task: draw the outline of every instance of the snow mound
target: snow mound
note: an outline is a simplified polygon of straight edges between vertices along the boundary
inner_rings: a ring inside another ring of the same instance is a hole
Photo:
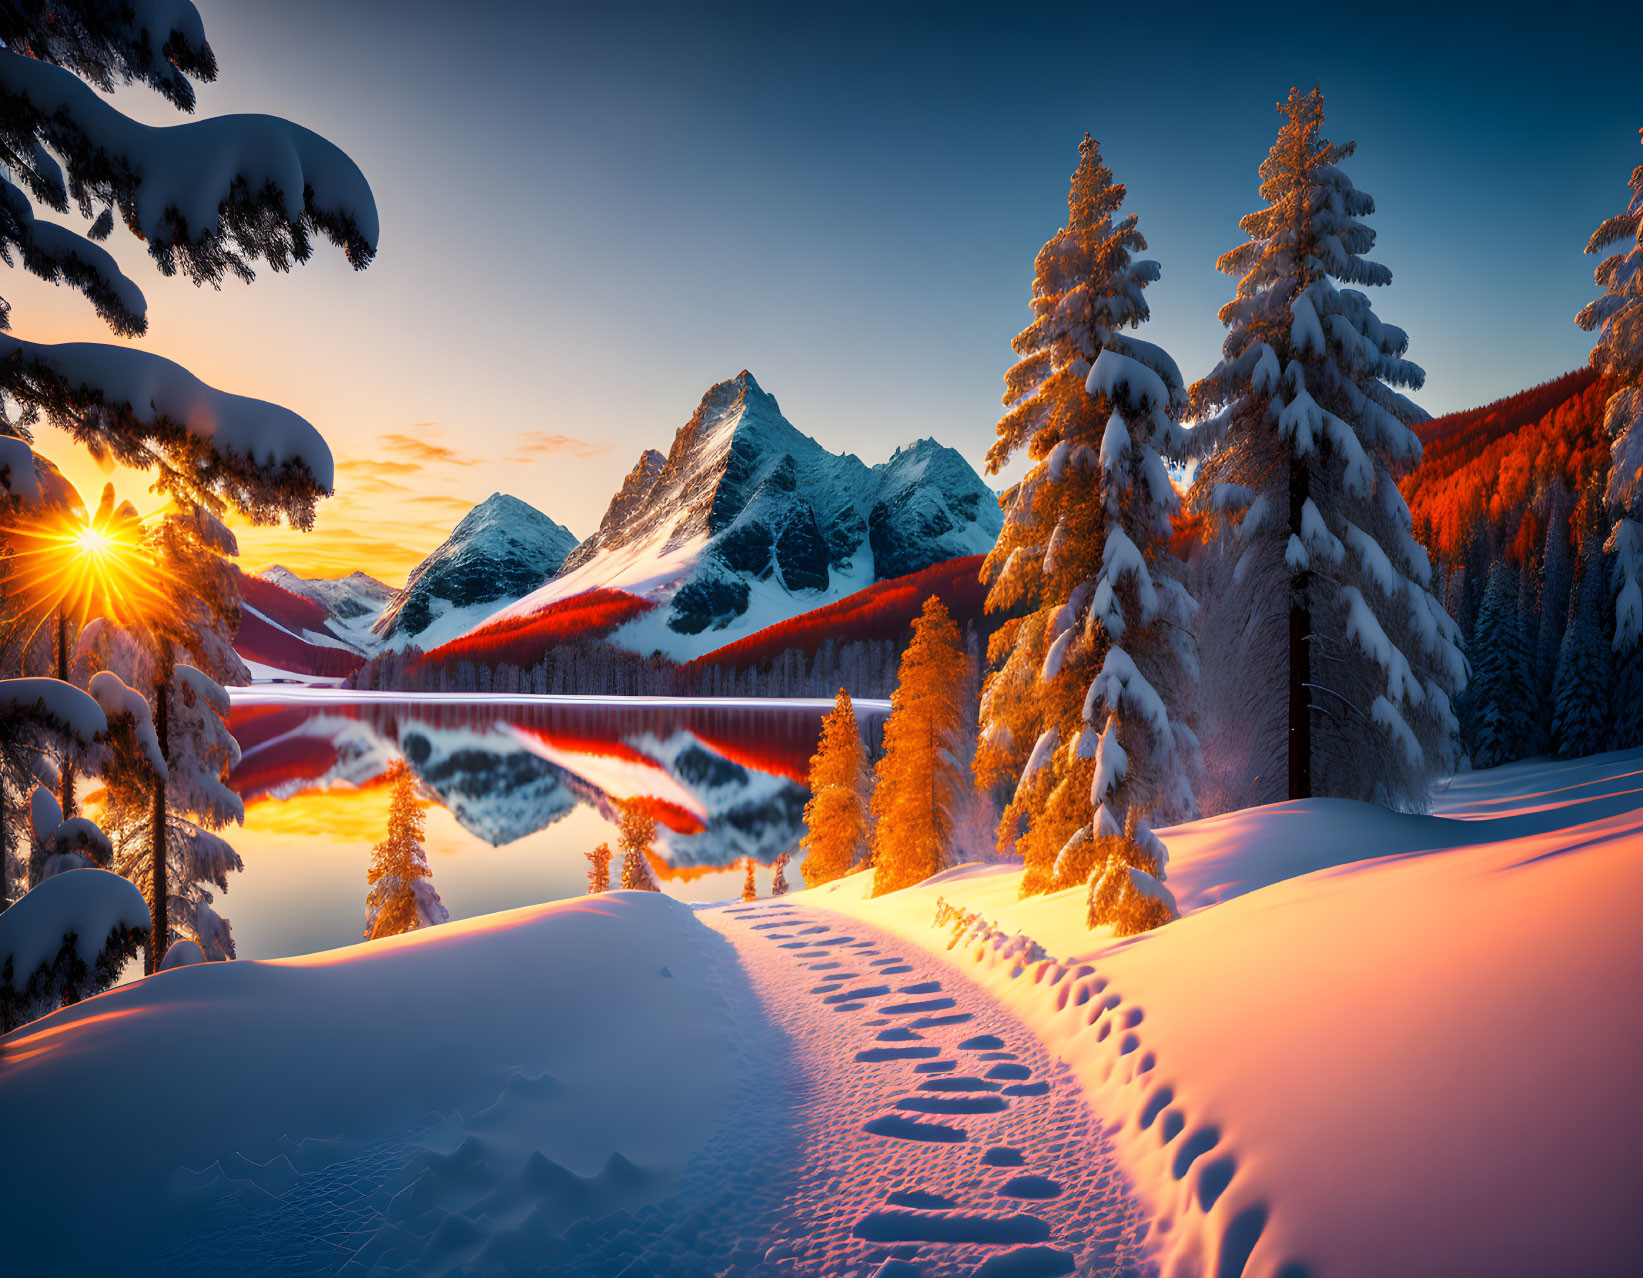
[[[325,1239],[344,1210],[363,1264],[430,1272],[505,1270],[578,1218],[634,1209],[668,1191],[714,1124],[739,1070],[716,973],[726,947],[682,905],[661,894],[617,892],[507,912],[291,960],[194,964],[120,987],[0,1038],[6,1073],[0,1116],[11,1154],[31,1170],[7,1189],[7,1261],[19,1272],[129,1272],[133,1255],[153,1256],[155,1272],[266,1273],[270,1230],[318,1253],[281,1254],[293,1272],[327,1271],[339,1261]],[[177,1097],[164,1107],[131,1104],[133,1094]],[[109,1062],[119,1061],[120,1087],[107,1086]]]

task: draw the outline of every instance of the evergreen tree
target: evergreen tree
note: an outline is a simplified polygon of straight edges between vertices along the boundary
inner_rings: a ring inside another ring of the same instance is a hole
[[[1035,263],[1031,323],[1012,343],[1019,359],[1006,375],[1005,412],[987,462],[995,474],[1024,449],[1030,466],[1022,480],[1004,494],[1005,526],[983,568],[989,611],[1013,612],[991,639],[974,771],[981,789],[1015,783],[998,829],[1000,847],[1024,856],[1023,895],[1085,880],[1091,872],[1096,830],[1122,838],[1128,809],[1165,822],[1196,814],[1190,782],[1197,769],[1197,743],[1182,712],[1197,666],[1189,634],[1194,606],[1168,542],[1177,497],[1163,460],[1181,454],[1186,438],[1173,417],[1186,403],[1179,370],[1164,350],[1128,334],[1150,316],[1142,291],[1160,275],[1157,263],[1132,257],[1147,247],[1134,215],[1118,217],[1126,193],[1102,160],[1097,143],[1086,133],[1068,195],[1068,222],[1041,250]],[[1136,758],[1120,789],[1092,792],[1099,742],[1110,734],[1109,769],[1123,740]],[[1141,820],[1128,857],[1144,860],[1151,838]]]
[[[1580,575],[1573,584],[1571,613],[1561,643],[1553,688],[1552,749],[1557,758],[1574,758],[1596,753],[1606,748],[1606,710],[1613,680],[1612,661],[1606,630],[1610,602],[1605,558],[1594,542],[1583,561]]]
[[[623,853],[621,888],[625,890],[660,891],[660,886],[646,857],[655,839],[655,820],[639,800],[631,799],[618,802],[620,819],[618,843]]]
[[[745,902],[756,900],[758,895],[755,877],[755,869],[756,863],[752,857],[748,857],[744,859],[745,869],[745,877],[741,895],[741,899]]]
[[[1485,769],[1526,757],[1532,750],[1536,733],[1529,700],[1530,675],[1528,653],[1518,610],[1519,572],[1513,565],[1500,560],[1491,567],[1477,623],[1472,665],[1471,691],[1477,728],[1472,757],[1474,766]]]
[[[608,843],[603,843],[594,850],[584,854],[589,863],[587,892],[592,895],[610,891],[610,864],[612,857],[612,852]]]
[[[915,884],[948,867],[954,811],[972,782],[958,754],[965,716],[964,694],[967,685],[961,636],[940,599],[931,595],[914,623],[912,638],[904,654],[884,731],[884,751],[878,765],[871,805],[874,826],[872,834],[873,895],[879,895]]]
[[[392,766],[387,777],[392,786],[387,837],[373,848],[367,877],[370,888],[367,899],[364,939],[374,940],[448,922],[449,916],[432,883],[423,842],[425,815],[417,796],[413,773],[402,760]]]
[[[1191,390],[1191,404],[1204,440],[1217,446],[1194,478],[1194,506],[1218,517],[1233,566],[1217,607],[1236,622],[1227,636],[1203,636],[1206,645],[1226,637],[1240,646],[1245,692],[1237,715],[1247,724],[1266,784],[1250,801],[1320,794],[1371,800],[1413,809],[1426,806],[1431,778],[1452,768],[1455,722],[1450,703],[1466,677],[1455,625],[1430,592],[1431,569],[1395,480],[1419,461],[1421,446],[1410,426],[1427,416],[1393,387],[1420,387],[1423,371],[1404,358],[1407,335],[1376,317],[1365,294],[1343,285],[1389,284],[1391,272],[1364,257],[1376,238],[1363,220],[1375,207],[1339,167],[1355,148],[1323,139],[1323,98],[1317,90],[1290,93],[1277,140],[1260,170],[1263,207],[1240,220],[1249,241],[1219,258],[1217,269],[1240,278],[1235,298],[1220,311],[1228,331],[1220,364]]]
[[[1594,280],[1606,292],[1581,310],[1575,320],[1583,329],[1598,335],[1590,360],[1607,378],[1613,390],[1605,406],[1605,427],[1611,441],[1611,458],[1606,497],[1619,514],[1607,547],[1614,555],[1617,580],[1614,650],[1629,654],[1643,634],[1643,167],[1634,168],[1629,181],[1632,194],[1625,211],[1603,221],[1592,235],[1585,251],[1594,255],[1619,245],[1621,250],[1606,257],[1595,270]]]
[[[1535,682],[1540,691],[1540,704],[1550,707],[1553,701],[1552,690],[1563,638],[1570,614],[1575,549],[1571,543],[1572,503],[1568,490],[1562,484],[1554,484],[1547,497],[1547,524],[1541,558],[1540,621],[1532,663]],[[1551,716],[1548,712],[1543,719],[1549,724]]]
[[[842,686],[837,693],[834,709],[824,718],[818,745],[810,762],[809,781],[811,796],[804,810],[805,833],[800,843],[804,858],[800,869],[807,887],[814,887],[850,873],[867,844],[868,828],[867,782],[864,753],[851,698]]]
[[[789,854],[784,852],[778,856],[774,864],[770,896],[774,897],[785,895],[789,890],[789,885],[784,872],[789,861]]]
[[[229,875],[243,868],[236,851],[215,832],[243,820],[243,805],[225,780],[240,754],[227,725],[229,702],[221,683],[247,684],[250,675],[231,645],[240,617],[237,577],[229,558],[238,552],[234,536],[215,515],[201,507],[175,505],[143,532],[142,548],[153,581],[120,624],[98,617],[82,631],[73,669],[76,680],[87,683],[106,670],[143,693],[150,711],[142,731],[152,730],[163,767],[144,768],[141,757],[130,752],[111,756],[105,821],[117,850],[115,869],[143,887],[150,900],[152,945],[145,965],[151,972],[169,946],[173,926],[196,941],[209,958],[233,958],[230,924],[216,913],[208,883],[226,892]]]

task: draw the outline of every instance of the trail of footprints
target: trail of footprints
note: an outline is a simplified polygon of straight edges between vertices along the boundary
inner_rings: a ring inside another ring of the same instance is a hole
[[[1110,1158],[1086,1157],[1096,1127],[1043,1111],[1047,1105],[1083,1115],[1081,1099],[1053,1096],[1051,1080],[1040,1079],[1003,1037],[974,1031],[975,1012],[963,1010],[942,979],[894,980],[916,974],[915,967],[883,940],[862,939],[817,922],[797,906],[776,906],[737,911],[762,920],[747,925],[816,982],[807,992],[828,1014],[854,1014],[851,1030],[830,1037],[845,1042],[853,1031],[867,1041],[844,1058],[859,1069],[875,1071],[868,1080],[880,1092],[875,1113],[857,1125],[868,1138],[869,1161],[858,1173],[875,1182],[899,1178],[884,1174],[883,1163],[895,1164],[901,1183],[850,1222],[851,1254],[827,1253],[819,1270],[800,1262],[818,1258],[777,1244],[766,1254],[769,1273],[854,1273],[863,1278],[911,1278],[951,1273],[990,1278],[1047,1278],[1076,1272],[1140,1275],[1139,1222],[1132,1208],[1125,1219],[1122,1190]],[[1069,1171],[1079,1180],[1073,1202],[1067,1202]],[[989,1001],[978,992],[958,990],[974,1005]],[[1028,1139],[1008,1139],[1015,1127]],[[1031,1054],[1044,1056],[1034,1039]]]

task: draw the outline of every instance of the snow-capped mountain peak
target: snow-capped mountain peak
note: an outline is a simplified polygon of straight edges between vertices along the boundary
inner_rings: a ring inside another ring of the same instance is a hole
[[[613,637],[628,648],[688,657],[872,583],[991,548],[1002,522],[995,497],[961,455],[930,440],[917,441],[875,468],[851,454],[833,454],[789,423],[773,397],[746,371],[709,389],[664,456],[647,449],[613,498],[597,532],[569,554],[559,575],[498,615],[515,616],[599,586],[627,590],[658,606]]]
[[[577,540],[570,532],[534,507],[508,494],[496,493],[469,511],[443,543],[411,571],[405,588],[394,595],[373,628],[381,643],[399,647],[412,642],[429,649],[481,623],[502,606],[539,585],[558,571]]]

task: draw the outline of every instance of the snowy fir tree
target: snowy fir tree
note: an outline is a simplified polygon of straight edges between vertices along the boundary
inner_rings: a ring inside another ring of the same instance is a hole
[[[620,887],[625,890],[660,891],[660,886],[647,858],[656,837],[655,820],[640,800],[632,799],[619,802],[619,846],[623,855]]]
[[[1184,713],[1197,668],[1190,630],[1195,608],[1168,540],[1178,499],[1165,462],[1184,450],[1186,437],[1174,417],[1186,403],[1180,372],[1165,351],[1129,333],[1150,316],[1142,290],[1159,275],[1157,263],[1132,257],[1146,247],[1134,215],[1118,217],[1125,193],[1086,133],[1068,197],[1068,223],[1041,250],[1034,266],[1033,321],[1012,343],[1020,359],[1006,374],[1005,408],[987,464],[994,474],[1024,451],[1031,468],[1004,496],[1005,526],[983,569],[989,611],[1012,613],[991,640],[975,770],[981,788],[1014,783],[999,829],[1000,844],[1023,855],[1023,895],[1088,880],[1100,845],[1117,840],[1130,863],[1162,870],[1147,822],[1193,816],[1197,744]]]
[[[1612,656],[1606,626],[1611,619],[1608,565],[1595,542],[1587,553],[1572,589],[1570,616],[1562,637],[1553,684],[1553,708],[1551,724],[1551,749],[1556,757],[1568,759],[1596,753],[1606,748],[1608,727],[1606,711],[1613,682]]]
[[[756,900],[758,896],[757,886],[755,878],[756,863],[752,857],[744,858],[745,876],[741,894],[741,898],[744,902]]]
[[[1239,222],[1249,241],[1219,258],[1218,270],[1240,278],[1235,298],[1219,314],[1228,331],[1220,363],[1190,391],[1199,442],[1214,447],[1194,478],[1194,507],[1218,518],[1222,567],[1198,638],[1205,649],[1227,648],[1234,687],[1215,689],[1213,713],[1240,727],[1249,757],[1248,776],[1234,806],[1317,794],[1376,801],[1408,810],[1426,807],[1431,780],[1453,767],[1456,724],[1450,703],[1466,679],[1457,626],[1431,594],[1432,571],[1395,481],[1420,461],[1421,446],[1411,426],[1427,416],[1394,387],[1419,388],[1425,374],[1405,357],[1407,335],[1376,317],[1366,294],[1343,285],[1387,285],[1392,273],[1365,257],[1376,237],[1362,220],[1375,206],[1339,167],[1355,148],[1324,139],[1322,93],[1291,90],[1277,140],[1260,168],[1262,207]]]
[[[1519,611],[1520,573],[1516,566],[1500,560],[1491,567],[1475,629],[1470,692],[1476,733],[1471,745],[1473,766],[1485,768],[1520,759],[1533,752],[1537,731],[1532,716],[1530,658]]]
[[[229,874],[242,868],[237,852],[215,832],[243,821],[243,805],[225,779],[239,758],[239,748],[226,726],[230,706],[221,682],[246,683],[250,676],[231,644],[240,619],[232,557],[238,550],[231,531],[208,509],[175,505],[143,530],[140,547],[152,575],[121,625],[99,617],[82,631],[74,666],[75,679],[86,683],[109,671],[146,697],[161,767],[145,769],[137,754],[123,756],[136,770],[122,771],[118,753],[108,774],[107,824],[118,850],[115,868],[145,888],[152,909],[149,971],[167,951],[173,927],[197,943],[210,959],[235,957],[231,928],[216,911],[210,885],[226,892]]]
[[[387,778],[392,788],[387,831],[384,840],[373,847],[367,874],[368,885],[364,939],[374,940],[448,922],[449,915],[432,884],[423,840],[425,816],[416,792],[414,774],[402,760],[392,765]]]
[[[610,891],[610,867],[612,852],[608,843],[603,843],[592,851],[584,854],[589,864],[587,875],[587,894],[598,894]]]
[[[789,886],[786,876],[786,868],[789,862],[789,854],[784,852],[779,855],[774,863],[771,883],[770,896],[774,897],[785,895],[789,890]]]
[[[914,885],[947,867],[956,810],[972,784],[962,760],[962,736],[966,713],[965,698],[968,687],[961,635],[939,597],[930,596],[914,623],[912,637],[904,654],[884,731],[883,753],[876,770],[871,803],[873,896]]]
[[[840,688],[833,709],[823,721],[817,748],[811,759],[808,778],[811,795],[803,814],[805,832],[801,840],[803,859],[800,869],[807,887],[814,887],[851,873],[867,845],[869,819],[868,784],[863,747],[850,694]]]
[[[1614,647],[1617,653],[1630,653],[1643,635],[1643,165],[1637,166],[1630,177],[1631,196],[1625,211],[1603,221],[1592,235],[1585,251],[1595,255],[1620,245],[1620,250],[1605,257],[1595,270],[1595,281],[1606,292],[1579,312],[1575,321],[1584,329],[1597,335],[1590,362],[1604,374],[1613,389],[1605,406],[1605,429],[1612,445],[1606,497],[1619,515],[1607,545],[1615,558],[1616,580]]]

